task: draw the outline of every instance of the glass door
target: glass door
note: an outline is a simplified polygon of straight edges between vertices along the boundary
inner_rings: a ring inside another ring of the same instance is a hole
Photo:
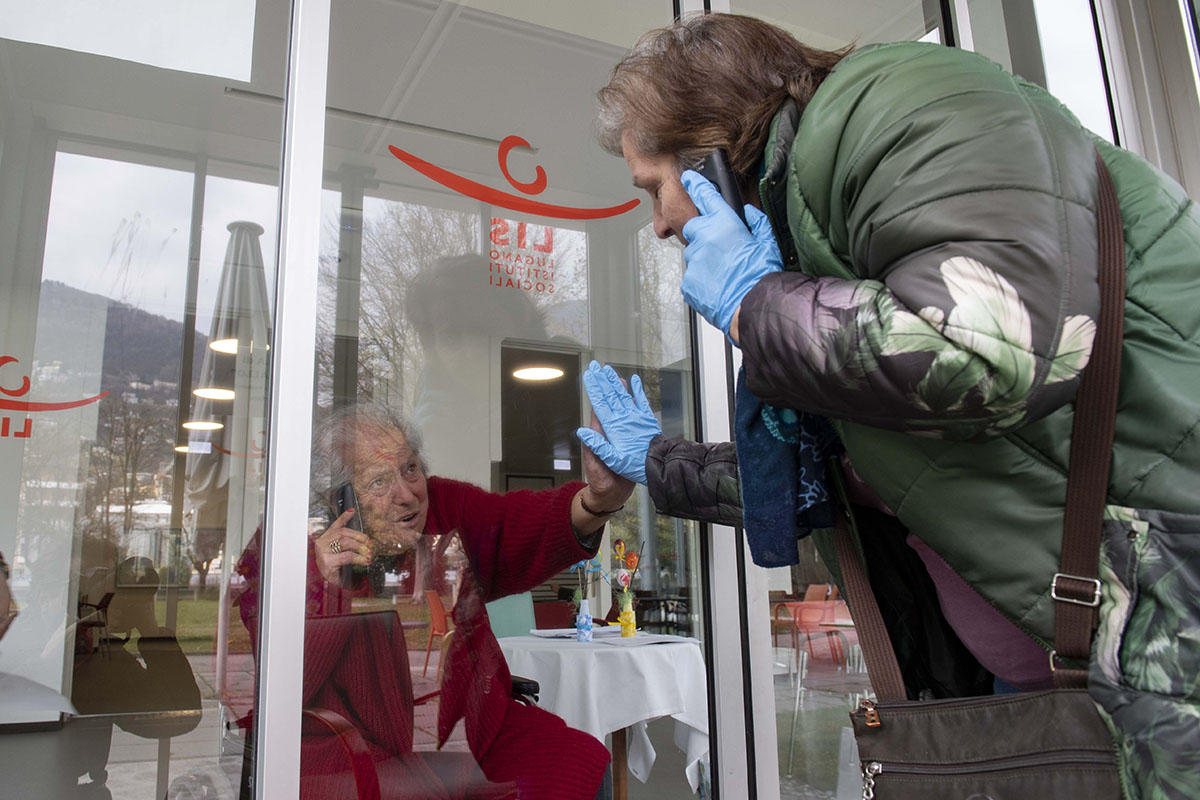
[[[745,559],[746,624],[751,689],[746,704],[754,729],[753,759],[759,796],[790,798],[860,798],[863,781],[847,713],[872,691],[848,608],[811,537],[799,541],[799,564],[763,570]],[[785,29],[807,45],[829,50],[911,39],[944,44],[954,39],[949,20],[942,19],[940,3],[909,0],[851,2],[838,4],[734,1],[727,10],[761,18]]]
[[[417,796],[480,791],[497,797],[570,785],[584,797],[611,790],[618,797],[684,797],[711,791],[706,639],[698,525],[657,517],[644,490],[637,491],[594,537],[572,527],[571,509],[588,475],[575,430],[590,418],[579,378],[592,359],[640,377],[667,433],[692,436],[695,428],[689,318],[678,292],[682,253],[649,231],[650,210],[631,185],[625,164],[602,153],[591,134],[595,92],[641,31],[670,22],[671,5],[404,2],[331,4],[315,359],[309,525],[292,540],[310,553],[306,589],[300,797],[318,797],[375,783]],[[667,643],[648,647],[607,645],[623,569],[630,577],[640,641],[667,636]],[[373,754],[369,770],[341,751],[331,725]],[[574,622],[584,603],[595,624],[592,643],[578,642]]]
[[[256,598],[235,563],[262,523],[281,140],[289,3],[266,1],[236,4],[124,4],[124,11],[56,2],[0,9],[0,501],[0,551],[7,566],[0,648],[0,769],[8,797],[249,797],[256,688],[255,633],[239,620],[239,608]]]

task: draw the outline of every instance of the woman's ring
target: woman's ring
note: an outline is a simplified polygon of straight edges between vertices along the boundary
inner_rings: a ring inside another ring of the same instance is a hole
[[[340,538],[331,542],[328,546],[330,551],[336,554],[342,552],[341,540]]]

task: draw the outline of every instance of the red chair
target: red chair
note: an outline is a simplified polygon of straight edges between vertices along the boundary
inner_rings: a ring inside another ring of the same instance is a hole
[[[536,629],[570,628],[575,625],[575,613],[573,604],[566,601],[544,601],[533,603],[535,623]]]
[[[437,693],[414,699],[402,624],[394,611],[364,613],[308,617],[305,625],[304,718],[301,733],[301,800],[423,800],[434,797],[467,800],[516,800],[515,785],[491,783],[486,779],[471,753],[414,751],[414,708],[437,698]]]
[[[450,632],[448,616],[439,594],[433,590],[426,590],[425,595],[429,606],[430,616],[429,638],[427,644],[426,655],[422,674],[423,678],[427,672],[428,662],[435,637],[446,637]]]

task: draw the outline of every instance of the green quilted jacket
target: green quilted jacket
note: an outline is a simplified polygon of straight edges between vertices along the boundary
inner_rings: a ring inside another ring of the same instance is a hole
[[[1093,648],[1091,691],[1115,723],[1130,797],[1196,796],[1200,782],[1200,610],[1200,212],[1179,186],[1141,159],[1093,137],[1052,96],[976,54],[934,45],[902,43],[862,48],[840,62],[803,112],[786,104],[773,122],[759,194],[780,245],[787,270],[762,280],[744,299],[738,327],[749,389],[767,404],[822,414],[834,420],[856,471],[898,517],[994,607],[1049,650],[1054,630],[1050,583],[1058,566],[1074,395],[1090,353],[1098,307],[1095,151],[1098,147],[1115,183],[1125,227],[1127,274],[1122,374],[1105,535],[1103,623]],[[671,504],[652,476],[670,475],[672,455],[660,441],[651,452],[651,492],[661,507]],[[707,475],[713,498],[721,494],[721,480]]]

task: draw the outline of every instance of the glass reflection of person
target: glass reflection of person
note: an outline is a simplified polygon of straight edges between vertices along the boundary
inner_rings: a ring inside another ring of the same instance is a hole
[[[0,672],[0,718],[9,722],[12,715],[36,711],[68,714],[65,724],[58,730],[7,738],[0,766],[0,787],[5,797],[50,797],[111,798],[107,784],[113,725],[140,737],[157,739],[181,735],[195,728],[200,720],[201,696],[192,669],[171,628],[159,626],[153,601],[159,586],[158,574],[148,558],[125,558],[113,568],[117,550],[110,542],[85,539],[82,583],[111,596],[104,609],[106,624],[93,639],[90,629],[73,624],[56,629],[56,635],[74,636],[76,649],[70,700],[35,682]],[[0,607],[9,608],[0,596]]]
[[[405,301],[406,315],[419,340],[423,362],[415,396],[411,420],[425,435],[430,460],[452,470],[455,477],[485,486],[491,480],[490,428],[491,341],[509,339],[546,342],[549,338],[542,314],[527,292],[512,290],[499,291],[488,285],[489,260],[480,255],[468,254],[439,259],[418,275],[406,289]]]
[[[155,597],[160,585],[159,575],[150,558],[130,557],[122,560],[115,569],[115,587],[107,611],[106,640],[87,646],[81,641],[77,648],[71,698],[81,715],[115,714],[116,725],[126,732],[145,738],[167,738],[181,735],[194,729],[200,721],[201,694],[194,673],[173,629],[160,625],[155,607]],[[104,758],[90,769],[94,783],[101,774],[108,757],[112,729],[109,725],[97,731],[102,739],[98,754]]]
[[[489,260],[478,254],[464,254],[437,259],[405,288],[405,314],[420,343],[422,364],[413,402],[411,421],[425,436],[427,458],[451,476],[480,485],[490,485],[492,464],[491,446],[492,412],[490,404],[492,341],[511,339],[539,342],[550,339],[542,313],[528,293],[511,289],[499,291],[489,285]],[[413,601],[423,603],[423,591],[432,577],[429,567],[432,559],[423,540],[413,555]]]
[[[556,489],[493,494],[470,484],[428,475],[420,437],[402,420],[383,407],[361,404],[340,410],[319,426],[314,445],[314,492],[320,504],[332,506],[333,494],[348,481],[354,488],[359,508],[346,510],[324,530],[310,538],[307,606],[310,628],[314,619],[350,611],[350,599],[371,594],[370,582],[360,572],[348,587],[342,581],[343,567],[362,568],[381,558],[395,559],[424,538],[435,538],[434,553],[448,536],[459,541],[466,560],[455,572],[468,572],[452,612],[455,628],[446,656],[437,721],[439,748],[461,718],[472,755],[489,782],[516,783],[520,797],[594,797],[601,784],[609,757],[604,745],[545,711],[510,698],[511,678],[487,618],[484,602],[528,590],[573,563],[595,555],[606,519],[629,497],[633,486],[590,455],[585,463],[586,483],[572,482]],[[250,586],[240,601],[242,615],[253,636],[258,565],[257,536],[237,567]],[[379,702],[369,694],[373,675],[344,686],[338,699],[349,717],[364,718],[362,705]],[[413,766],[403,753],[387,752],[380,742],[369,742],[380,771],[394,771],[394,764]],[[326,661],[312,635],[306,637],[305,666]],[[399,797],[411,795],[401,770],[384,790]],[[404,723],[411,727],[411,687],[406,686],[409,719]],[[411,729],[399,737],[411,748]],[[357,515],[362,532],[347,525]],[[302,796],[325,796],[302,788]]]

